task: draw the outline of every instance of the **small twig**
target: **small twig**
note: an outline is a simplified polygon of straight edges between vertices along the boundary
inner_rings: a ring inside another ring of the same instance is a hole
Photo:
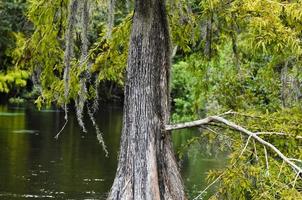
[[[272,185],[272,189],[274,187],[280,177],[281,174],[284,166],[285,162],[283,161],[280,168],[277,178],[273,183]],[[276,192],[274,195],[274,198],[276,198]]]
[[[210,184],[202,191],[199,193],[200,194],[196,196],[193,200],[196,200],[203,194],[213,185],[220,179],[221,179],[221,178],[225,173],[225,172],[221,174]]]
[[[65,119],[65,122],[62,128],[61,129],[54,138],[57,139],[58,139],[61,133],[64,129],[68,122],[69,121]]]
[[[219,135],[219,133],[208,127],[201,127],[211,132],[217,134],[215,135]]]
[[[219,128],[223,129],[227,128],[225,126],[214,122],[209,122],[211,123],[206,125]]]
[[[296,182],[298,178],[300,175],[300,173],[298,172],[295,177],[293,184],[293,188],[295,188]]]
[[[265,146],[263,146],[264,148],[265,157],[266,161],[266,165],[267,171],[266,172],[266,176],[269,176],[269,166],[268,157],[267,150]]]
[[[282,172],[282,170],[284,166],[284,162],[285,164],[284,160],[281,165],[280,170],[278,174],[277,179],[279,179]]]
[[[242,156],[248,145],[250,140],[251,136],[249,136],[245,145],[239,156],[240,158]]]
[[[218,115],[219,116],[224,116],[229,114],[233,114],[235,113],[231,110],[230,110],[226,112]]]
[[[228,111],[225,113],[224,113],[217,116],[231,115],[229,114],[236,115],[245,117],[254,118],[262,118],[259,116],[255,116],[241,113],[230,110]]]
[[[289,160],[297,162],[302,163],[302,160],[297,159],[293,158],[289,158]]]
[[[255,153],[256,161],[258,161],[258,157],[256,145],[255,140],[253,140],[254,151]]]
[[[218,135],[220,134],[216,131],[208,127],[201,127],[217,135]],[[223,134],[223,135],[229,139],[230,140],[235,141],[235,140],[228,136]]]
[[[65,117],[64,115],[65,122],[63,126],[60,130],[56,135],[56,136],[53,138],[58,139],[61,133],[65,128],[68,122],[68,113],[67,102],[66,104],[65,102],[64,107]]]
[[[254,134],[261,135],[277,135],[288,136],[292,136],[292,135],[280,132],[257,132]],[[294,138],[298,139],[302,139],[302,136],[297,136]]]

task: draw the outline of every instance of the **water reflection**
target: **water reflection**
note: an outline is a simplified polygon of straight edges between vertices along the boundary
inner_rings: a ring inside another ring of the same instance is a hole
[[[88,119],[86,122],[88,133],[82,133],[77,123],[75,116],[71,113],[68,124],[60,136],[59,140],[55,140],[54,136],[64,124],[64,114],[58,110],[48,110],[38,111],[32,106],[27,106],[26,108],[10,107],[6,105],[0,105],[0,199],[22,199],[26,198],[33,199],[104,199],[111,186],[115,173],[117,162],[117,153],[119,146],[119,140],[122,122],[122,111],[120,107],[112,105],[110,106],[103,106],[98,115],[97,121],[104,136],[109,153],[109,158],[106,158],[101,146],[97,141],[94,129]],[[200,154],[198,146],[193,146],[190,150],[184,157],[182,164],[182,171],[186,186],[190,192],[196,187],[200,190],[204,184],[205,172],[209,169],[223,166],[223,162],[216,160],[204,160]],[[192,137],[192,131],[183,131],[185,132],[175,134],[173,138],[176,150],[183,143]]]

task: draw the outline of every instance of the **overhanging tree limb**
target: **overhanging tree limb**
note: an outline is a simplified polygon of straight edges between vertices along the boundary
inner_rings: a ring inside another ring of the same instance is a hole
[[[258,136],[257,133],[252,132],[220,116],[210,116],[203,119],[189,122],[182,123],[171,125],[166,125],[164,130],[168,131],[187,128],[205,125],[209,125],[212,122],[216,122],[221,123],[235,130],[245,134],[253,138],[259,143],[265,146],[270,148],[272,150],[285,162],[294,169],[297,173],[297,174],[301,174],[302,172],[302,168],[296,165],[292,160],[287,157],[273,145]]]

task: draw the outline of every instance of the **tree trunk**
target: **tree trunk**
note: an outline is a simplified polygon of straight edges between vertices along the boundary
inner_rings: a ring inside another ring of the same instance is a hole
[[[165,4],[163,0],[135,0],[135,7],[128,59],[127,76],[125,88],[125,94],[123,124],[120,153],[118,167],[115,179],[108,198],[110,200],[155,200],[160,199],[164,200],[168,199],[179,200],[185,199],[184,191],[181,178],[172,148],[170,133],[165,130],[165,126],[169,121],[169,86],[170,60],[170,44],[168,26],[166,15]]]

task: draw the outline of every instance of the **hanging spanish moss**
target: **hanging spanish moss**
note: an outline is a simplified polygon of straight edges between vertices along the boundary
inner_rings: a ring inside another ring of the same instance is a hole
[[[81,41],[82,43],[81,50],[80,67],[86,69],[83,69],[83,73],[80,77],[80,89],[78,93],[78,95],[75,101],[77,118],[79,124],[83,131],[83,132],[87,132],[83,119],[84,107],[85,103],[87,99],[88,92],[87,89],[86,84],[89,80],[89,74],[87,71],[85,63],[87,59],[88,51],[88,25],[89,21],[88,4],[88,0],[83,0],[80,8],[81,12]]]
[[[103,149],[105,153],[105,155],[107,158],[109,154],[103,138],[102,132],[100,130],[97,124],[94,116],[97,111],[98,111],[99,107],[99,88],[98,75],[95,75],[95,80],[94,85],[95,95],[91,106],[88,102],[87,103],[87,111],[89,115],[91,121],[95,129],[96,133],[97,139],[102,146]],[[87,79],[90,80],[90,77]],[[85,100],[87,101],[87,99]]]
[[[79,10],[80,9],[79,13],[81,14],[80,20],[81,40],[81,53],[79,61],[79,70],[81,73],[79,77],[79,81],[80,87],[78,94],[75,100],[76,112],[78,123],[82,129],[83,132],[87,132],[83,118],[85,103],[87,106],[87,111],[89,116],[92,123],[95,128],[97,138],[100,144],[101,144],[106,156],[108,156],[107,148],[103,139],[103,136],[99,128],[96,123],[94,115],[98,108],[98,99],[99,101],[98,87],[99,83],[96,75],[95,80],[94,86],[95,90],[95,97],[90,107],[88,100],[88,91],[87,86],[91,81],[91,76],[89,72],[91,67],[91,66],[88,62],[88,48],[89,44],[88,35],[89,13],[88,4],[88,0],[84,0],[80,2]],[[55,137],[57,140],[61,133],[64,129],[68,122],[68,110],[67,105],[70,88],[69,87],[70,76],[71,60],[73,56],[74,40],[74,36],[75,28],[77,22],[76,17],[77,12],[78,14],[78,0],[71,0],[69,5],[69,9],[65,43],[66,45],[64,55],[64,62],[65,66],[64,73],[64,85],[65,89],[64,93],[65,101],[64,107],[65,115],[65,123],[59,132]],[[112,1],[113,5],[111,8],[113,15],[114,5],[115,1]],[[113,24],[114,18],[111,18],[112,24],[111,22],[113,28]]]
[[[86,85],[86,81],[84,80],[80,80],[80,89],[78,93],[78,95],[75,101],[76,108],[76,112],[77,118],[79,124],[82,129],[82,131],[86,133],[87,131],[85,127],[85,124],[83,120],[84,106],[87,99],[87,89],[85,85]]]
[[[94,113],[98,110],[99,106],[99,88],[98,77],[96,74],[95,81],[95,96],[94,101],[92,107],[92,108],[94,112],[92,113]]]
[[[73,40],[74,33],[74,29],[76,21],[76,17],[78,6],[78,1],[76,0],[71,0],[69,6],[69,12],[68,17],[66,34],[65,39],[65,46],[66,44],[64,55],[64,65],[65,63],[64,75],[63,80],[64,78],[64,85],[65,89],[64,93],[65,101],[64,107],[65,117],[65,123],[62,128],[59,132],[55,137],[57,139],[62,131],[63,131],[68,121],[68,114],[67,101],[69,94],[69,89],[70,71],[71,59],[73,55],[73,51],[74,39]]]
[[[107,148],[104,141],[103,136],[97,125],[95,121],[94,115],[98,109],[99,107],[99,103],[98,105],[99,99],[99,84],[97,77],[98,78],[96,75],[95,80],[95,97],[92,106],[89,108],[88,106],[88,113],[93,124],[95,128],[97,136],[97,138],[100,144],[101,144],[106,156],[107,157],[108,157],[108,153]]]
[[[108,0],[108,32],[107,34],[108,38],[111,38],[112,32],[114,25],[114,20],[115,18],[114,16],[115,12],[114,14],[115,10],[115,5],[116,1],[114,0]]]
[[[89,115],[91,121],[95,129],[96,133],[97,139],[102,146],[103,149],[105,153],[105,156],[108,157],[108,153],[109,154],[105,143],[103,137],[102,133],[99,128],[97,124],[94,116],[97,111],[98,111],[99,107],[98,100],[99,102],[99,86],[98,77],[96,74],[95,79],[94,85],[95,91],[95,96],[93,100],[92,104],[91,106],[88,102],[87,105],[87,111]]]
[[[64,73],[65,91],[65,96],[66,100],[67,100],[69,93],[69,89],[70,71],[70,65],[71,59],[73,55],[73,51],[74,41],[73,36],[74,38],[74,29],[76,21],[76,16],[78,5],[78,1],[76,0],[71,0],[69,7],[68,25],[66,33],[66,43],[64,59],[65,67]]]
[[[105,156],[108,157],[109,155],[108,151],[103,138],[102,133],[99,129],[95,121],[95,119],[92,113],[89,110],[89,114],[91,121],[92,121],[94,126],[96,130],[97,136],[97,140],[98,138],[99,144],[100,142],[105,153]]]
[[[89,15],[88,4],[88,0],[83,0],[82,6],[81,9],[81,26],[82,30],[81,35],[82,44],[81,51],[81,60],[80,64],[82,65],[85,61],[86,60],[87,60],[89,40],[88,42],[88,33]]]
[[[101,132],[96,122],[94,115],[98,108],[99,107],[98,102],[99,99],[98,88],[99,83],[96,75],[95,80],[95,96],[93,102],[90,107],[88,101],[88,90],[86,85],[89,84],[91,77],[89,71],[91,66],[88,62],[88,48],[89,44],[88,37],[89,12],[88,7],[88,0],[83,0],[80,8],[81,18],[81,41],[82,43],[81,48],[81,52],[80,65],[82,73],[80,76],[80,89],[77,97],[75,101],[76,107],[77,120],[83,131],[83,132],[87,132],[87,129],[85,128],[85,124],[83,120],[83,116],[85,104],[86,102],[87,107],[87,111],[89,115],[91,121],[95,129],[98,141],[101,144],[106,156],[108,156],[108,152]]]

